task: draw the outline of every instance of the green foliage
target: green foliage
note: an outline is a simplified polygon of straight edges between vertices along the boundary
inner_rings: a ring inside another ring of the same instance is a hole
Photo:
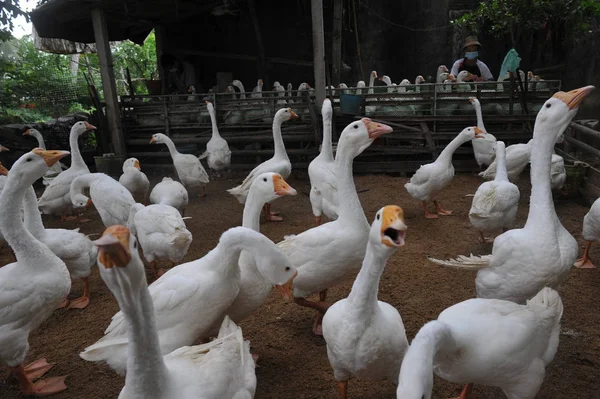
[[[596,0],[489,0],[479,4],[478,8],[451,22],[467,29],[474,33],[481,31],[487,32],[498,38],[510,36],[514,46],[519,42],[522,35],[529,34],[534,31],[549,31],[553,29],[558,29],[565,34],[565,44],[580,39],[593,31],[593,22],[600,14],[600,2]]]
[[[156,44],[154,31],[152,31],[146,39],[142,47],[128,40],[118,43],[112,47],[112,51],[114,63],[115,73],[117,80],[121,80],[122,85],[119,85],[119,90],[124,92],[121,94],[130,94],[122,89],[127,83],[121,74],[121,70],[125,71],[128,67],[136,94],[147,94],[147,89],[144,83],[146,79],[150,80],[158,78],[156,48]]]
[[[29,21],[29,16],[27,12],[23,11],[20,7],[19,0],[2,0],[0,3],[0,42],[4,42],[10,40],[12,37],[11,33],[14,27],[13,21],[16,17],[21,16],[25,17],[26,20]]]
[[[7,108],[0,105],[0,125],[16,123],[28,123],[43,122],[52,118],[48,115],[35,109],[27,108]]]

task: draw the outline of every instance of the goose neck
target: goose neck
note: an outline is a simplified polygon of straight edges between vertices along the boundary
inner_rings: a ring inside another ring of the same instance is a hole
[[[38,142],[38,147],[44,150],[46,150],[46,146],[43,137],[40,132],[36,131],[32,134],[37,140]]]
[[[174,143],[170,138],[165,136],[165,143],[172,157],[173,157],[179,154],[179,153]]]
[[[506,159],[505,150],[504,146],[499,146],[496,150],[496,159],[495,157],[496,165],[496,175],[494,179],[496,181],[508,181],[508,176],[506,164]]]
[[[274,157],[286,159],[289,159],[286,150],[285,145],[283,141],[282,136],[281,126],[283,121],[279,118],[275,117],[273,123],[272,128],[273,132],[274,148]]]
[[[332,123],[331,114],[323,113],[323,137],[321,149],[320,154],[324,157],[326,161],[333,161],[334,159],[333,155],[332,142]]]
[[[71,158],[71,166],[82,167],[87,167],[81,155],[80,149],[78,144],[79,134],[76,132],[71,132],[69,138]]]
[[[442,163],[449,164],[452,162],[452,158],[454,153],[461,145],[470,140],[470,138],[462,136],[460,134],[454,138],[442,151],[436,161]]]
[[[212,138],[219,138],[221,137],[218,129],[216,117],[214,108],[210,107],[212,108],[209,108],[209,112],[211,120],[212,128]]]
[[[30,233],[38,240],[42,241],[44,237],[45,233],[45,228],[43,224],[41,215],[38,208],[37,200],[35,192],[31,185],[26,192],[23,203],[24,213],[24,222],[25,226]]]
[[[263,207],[265,203],[260,197],[259,193],[255,192],[251,189],[244,205],[242,226],[253,230],[259,233],[260,229],[260,215]]]
[[[355,156],[350,153],[348,147],[347,149],[343,142],[338,144],[338,149],[335,160],[335,165],[338,188],[338,197],[341,199],[339,207],[339,221],[350,220],[359,222],[368,227],[368,222],[364,214],[355,186],[353,176],[353,161]]]
[[[475,112],[476,112],[477,123],[477,127],[481,129],[485,132],[487,132],[483,120],[481,107],[480,103],[476,102],[478,103],[474,103]]]
[[[378,305],[378,292],[380,280],[388,260],[391,254],[386,254],[381,251],[375,251],[370,242],[367,246],[365,257],[360,270],[353,284],[348,300],[353,304],[353,308],[357,311],[366,314],[372,314]]]

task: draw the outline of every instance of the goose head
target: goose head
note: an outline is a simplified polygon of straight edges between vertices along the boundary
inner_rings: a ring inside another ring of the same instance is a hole
[[[425,82],[425,78],[421,75],[418,75],[415,79],[415,84],[421,84]]]
[[[483,130],[475,126],[471,126],[471,127],[464,128],[459,134],[465,141],[469,141],[469,140],[485,138],[485,134],[486,134]]]
[[[10,151],[9,148],[6,147],[2,145],[0,145],[0,152],[8,152]]]
[[[150,144],[163,144],[167,143],[169,139],[168,138],[165,134],[159,133],[155,133],[157,134],[153,134],[150,141]]]
[[[92,207],[93,203],[91,199],[85,195],[81,193],[77,193],[72,197],[72,201],[73,205],[77,208],[88,208]]]
[[[362,81],[358,81],[356,86],[357,88],[361,88],[366,87],[366,83],[365,82],[361,80]]]
[[[138,244],[136,239],[127,227],[120,225],[114,225],[107,228],[99,239],[93,242],[98,248],[97,262],[99,267],[100,275],[115,297],[120,304],[127,304],[131,301],[124,298],[126,294],[130,299],[133,294],[137,293],[143,286],[147,284],[144,268],[138,253]]]
[[[449,74],[444,82],[445,83],[455,83],[457,80],[454,74]]]
[[[449,71],[446,65],[440,65],[437,70],[437,76],[438,76],[442,73],[448,73]]]
[[[474,97],[470,97],[468,101],[472,104],[477,107],[480,106],[480,103],[478,99]]]
[[[311,87],[308,83],[304,82],[300,84],[298,88],[298,91],[302,91],[310,89]]]
[[[375,71],[372,71],[370,75],[370,79],[373,79],[374,80],[378,78],[378,76],[377,71],[373,70]]]
[[[263,86],[263,84],[264,84],[262,79],[258,79],[257,84],[257,88],[258,86],[261,90]]]
[[[206,106],[209,113],[214,113],[214,105],[209,101],[205,101]]]
[[[8,171],[0,161],[0,175],[6,176],[8,175]]]
[[[404,79],[398,84],[401,86],[406,86],[411,84],[411,83],[408,79]]]
[[[404,245],[405,236],[407,228],[404,221],[404,214],[401,207],[394,205],[389,205],[380,209],[376,214],[370,229],[369,241],[371,245],[379,251],[394,252],[398,248]]]
[[[342,89],[346,89],[349,87],[344,83],[340,83],[338,86],[338,88]]]
[[[134,158],[128,158],[123,164],[123,172],[130,168],[134,168],[140,170],[141,170],[141,167],[139,162],[138,159]]]
[[[528,71],[527,74],[527,78],[530,82],[531,81],[534,79],[534,75],[532,71]]]
[[[288,121],[297,118],[297,114],[290,108],[281,108],[281,109],[277,111],[274,117],[274,120],[282,122]]]
[[[188,92],[188,93],[195,94],[196,94],[196,91],[195,86],[191,85],[190,87],[189,85]]]
[[[559,137],[571,121],[577,112],[580,105],[583,100],[594,88],[594,86],[587,86],[567,92],[558,92],[545,102],[538,113],[535,124],[536,128],[540,124],[544,124],[544,126],[555,126],[559,129],[540,129],[541,132],[553,132],[556,136],[554,142],[559,139]]]
[[[468,71],[464,70],[460,72],[459,72],[456,78],[457,81],[459,82],[463,82],[473,80],[473,79],[475,75],[474,75]]]
[[[46,173],[50,167],[57,163],[61,159],[70,154],[68,151],[59,151],[55,150],[49,151],[36,148],[35,149],[21,156],[13,165],[11,169],[11,176],[17,179],[23,186],[29,186]]]
[[[327,118],[331,118],[333,113],[333,109],[332,104],[330,99],[326,98],[327,99],[324,99],[322,107],[322,113],[323,117]]]
[[[241,81],[236,79],[231,82],[231,85],[236,87],[242,91],[243,85]]]
[[[271,172],[267,172],[260,175],[253,181],[249,191],[249,196],[258,196],[261,200],[262,203],[268,203],[282,196],[289,195],[293,196],[297,194],[297,191],[286,182],[280,174]]]
[[[391,86],[392,84],[391,78],[389,76],[385,75],[383,75],[383,76],[379,78],[379,80],[384,82],[387,86]]]
[[[230,85],[226,87],[225,93],[226,93],[230,94],[235,93],[235,90],[233,86]]]
[[[436,81],[437,83],[441,83],[445,81],[445,80],[449,78],[447,77],[451,74],[447,72],[443,72],[439,74]]]
[[[371,145],[373,141],[382,135],[390,133],[394,130],[390,126],[372,121],[368,118],[362,118],[361,120],[355,121],[349,124],[342,132],[339,139],[337,152],[338,154],[344,150],[349,148],[352,155],[354,157],[358,155]]]
[[[291,82],[290,81],[287,85],[287,87],[286,87],[288,91],[289,91],[293,90],[293,86]]]
[[[29,128],[22,134],[25,136],[29,136],[36,137],[36,139],[39,135],[41,138],[41,134],[37,129],[33,128]]]
[[[85,121],[79,121],[72,126],[71,130],[72,134],[74,132],[79,136],[91,130],[95,130],[97,128],[96,127]]]

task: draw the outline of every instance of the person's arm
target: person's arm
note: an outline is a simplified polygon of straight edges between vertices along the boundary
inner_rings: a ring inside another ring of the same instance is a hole
[[[451,69],[450,73],[455,76],[457,76],[459,72],[459,68],[462,61],[462,59],[459,59],[455,61]]]
[[[493,75],[489,69],[486,64],[479,60],[478,59],[477,63],[481,73],[481,76],[484,80],[489,81],[493,81],[494,79]]]

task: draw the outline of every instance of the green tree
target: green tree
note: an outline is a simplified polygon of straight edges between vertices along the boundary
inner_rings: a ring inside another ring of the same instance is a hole
[[[475,34],[481,32],[488,33],[499,39],[508,39],[512,45],[525,59],[529,58],[534,64],[542,61],[553,62],[560,62],[564,61],[569,48],[590,34],[598,31],[597,20],[600,15],[600,2],[596,0],[490,0],[481,2],[477,8],[470,12],[451,22],[461,26]]]
[[[2,0],[0,3],[0,42],[4,42],[9,40],[12,36],[11,33],[14,27],[13,21],[16,17],[20,16],[24,16],[27,21],[29,21],[29,17],[28,13],[22,10],[19,3],[19,0]]]
[[[148,36],[142,46],[135,44],[129,40],[118,43],[111,48],[114,61],[115,75],[118,76],[117,80],[122,80],[121,71],[129,68],[130,73],[136,94],[144,94],[148,92],[143,80],[150,80],[158,78],[156,48],[156,44],[154,30]],[[119,87],[120,91],[127,83],[125,80]]]

